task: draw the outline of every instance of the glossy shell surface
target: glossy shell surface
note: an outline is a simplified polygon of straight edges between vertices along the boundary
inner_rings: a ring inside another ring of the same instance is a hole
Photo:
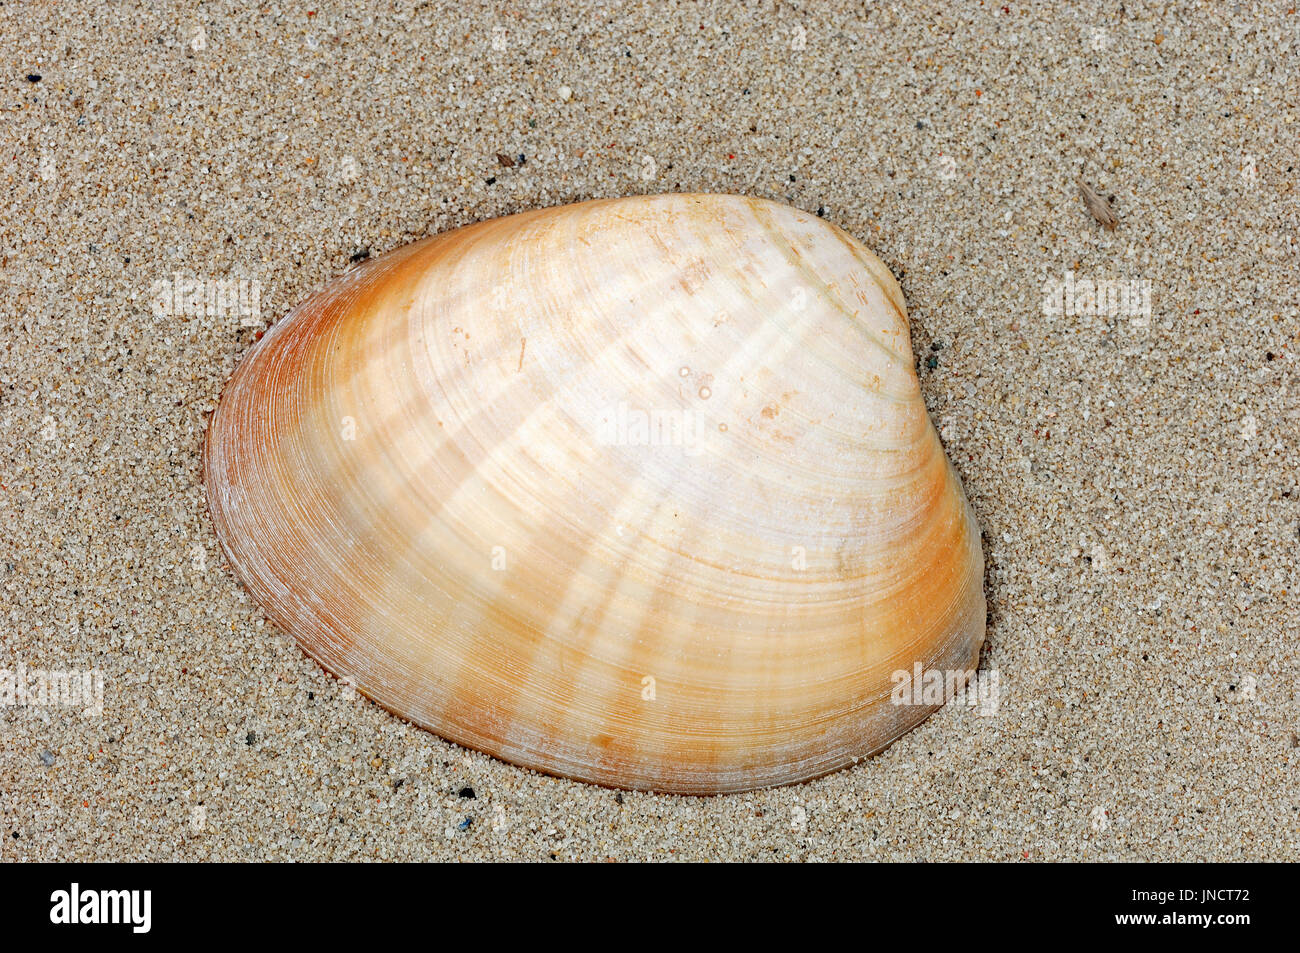
[[[348,271],[277,322],[236,369],[209,424],[204,471],[215,529],[235,572],[273,621],[327,669],[392,711],[453,741],[544,772],[619,787],[688,793],[729,792],[814,778],[882,749],[934,709],[894,703],[895,671],[974,669],[986,627],[978,528],[921,400],[901,291],[886,267],[859,242],[818,216],[768,201],[723,195],[662,195],[590,202],[485,221],[405,246]]]

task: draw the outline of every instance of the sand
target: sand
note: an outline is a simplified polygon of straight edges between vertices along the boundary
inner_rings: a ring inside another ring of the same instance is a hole
[[[1300,836],[1298,395],[1297,174],[1300,116],[1295,6],[1111,2],[1077,10],[1045,4],[598,4],[319,3],[296,5],[7,4],[0,8],[4,176],[0,220],[0,668],[100,674],[103,708],[17,702],[0,707],[0,859],[1067,860],[1296,859]],[[661,191],[748,192],[820,212],[872,246],[902,280],[924,395],[985,532],[989,629],[984,666],[1000,675],[996,714],[950,705],[874,759],[810,784],[708,800],[616,792],[533,774],[441,741],[350,694],[262,618],[219,555],[199,478],[203,429],[225,379],[259,332],[352,259],[475,220],[586,198]],[[175,280],[247,282],[197,315],[158,301]],[[1104,230],[1079,198],[1080,176],[1110,202],[1119,226]],[[1137,283],[1091,314],[1080,281]],[[1069,277],[1076,291],[1052,308],[1046,294]]]

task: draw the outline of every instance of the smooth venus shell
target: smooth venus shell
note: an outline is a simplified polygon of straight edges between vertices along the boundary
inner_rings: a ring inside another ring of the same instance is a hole
[[[589,202],[483,222],[402,247],[335,280],[275,325],[236,370],[209,425],[205,477],[216,530],[235,571],[273,620],[326,667],[390,710],[448,739],[542,771],[613,786],[690,793],[735,791],[813,778],[882,749],[935,707],[892,704],[893,672],[974,669],[986,626],[978,529],[919,395],[901,291],[883,264],[856,240],[816,216],[771,202],[735,196],[669,195]]]

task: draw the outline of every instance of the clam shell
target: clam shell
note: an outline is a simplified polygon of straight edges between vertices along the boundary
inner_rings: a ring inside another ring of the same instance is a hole
[[[860,243],[819,217],[769,201],[723,195],[663,195],[595,201],[490,220],[401,247],[334,280],[272,327],[233,373],[209,426],[204,473],[216,532],[236,573],[273,621],[324,666],[388,709],[453,741],[544,772],[611,786],[688,793],[727,792],[811,779],[881,750],[936,707],[893,704],[896,671],[975,669],[986,626],[979,531],[919,395],[902,293],[886,267]]]

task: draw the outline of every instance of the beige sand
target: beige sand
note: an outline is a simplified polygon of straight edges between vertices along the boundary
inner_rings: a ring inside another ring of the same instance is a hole
[[[8,4],[0,8],[4,176],[0,244],[0,668],[102,673],[103,713],[34,703],[0,708],[0,859],[1295,859],[1300,838],[1297,401],[1300,92],[1296,11],[1289,5],[1123,3],[1076,11],[1036,4],[771,4],[609,3],[563,10],[528,0],[494,10],[447,2],[321,3],[306,7],[219,2],[152,13],[149,5]],[[997,714],[949,706],[873,761],[804,786],[708,800],[625,794],[535,775],[445,743],[353,697],[265,623],[222,562],[205,508],[199,465],[204,423],[224,380],[259,331],[366,247],[375,254],[429,233],[518,210],[600,196],[671,190],[750,192],[822,212],[878,250],[907,292],[923,390],[986,533],[990,627],[985,664],[1001,678]],[[249,281],[209,314],[165,313],[160,291],[173,278]],[[1076,287],[1061,311],[1077,311],[1080,281],[1138,283],[1105,314],[1052,314],[1044,290],[1071,275]],[[1080,175],[1113,200],[1118,228],[1101,229],[1077,194]]]

